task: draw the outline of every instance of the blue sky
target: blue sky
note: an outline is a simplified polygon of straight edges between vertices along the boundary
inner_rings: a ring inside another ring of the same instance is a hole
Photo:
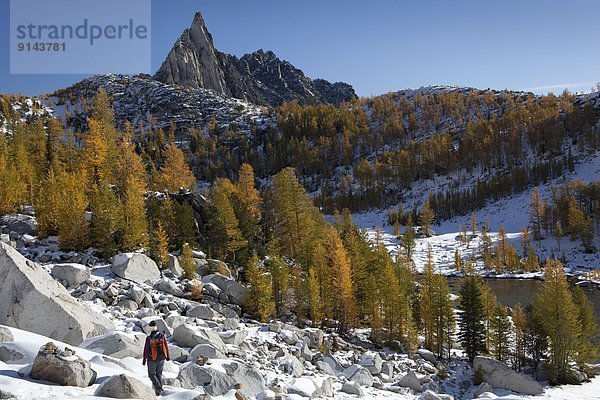
[[[406,88],[438,84],[471,86],[481,88],[529,90],[539,93],[550,91],[561,92],[565,88],[574,91],[587,91],[600,80],[600,52],[596,49],[600,36],[600,1],[592,0],[510,0],[494,1],[468,0],[426,0],[412,1],[390,0],[310,0],[294,1],[268,0],[152,0],[152,64],[153,72],[159,67],[174,42],[191,22],[195,11],[201,11],[218,49],[238,56],[261,48],[272,50],[280,57],[289,61],[309,76],[350,83],[362,97]],[[0,0],[0,93],[20,93],[32,95],[50,92],[80,80],[84,76],[70,75],[9,75],[9,0]]]

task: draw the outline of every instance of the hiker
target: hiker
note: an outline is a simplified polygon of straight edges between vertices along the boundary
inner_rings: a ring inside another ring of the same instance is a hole
[[[165,360],[170,360],[169,352],[167,342],[164,333],[158,331],[156,321],[151,321],[149,324],[150,332],[146,338],[143,356],[143,365],[148,364],[148,375],[152,382],[156,395],[159,396],[163,391],[162,376]]]

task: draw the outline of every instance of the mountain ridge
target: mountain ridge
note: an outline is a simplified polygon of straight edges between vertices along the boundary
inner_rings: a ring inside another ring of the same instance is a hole
[[[272,51],[259,50],[239,57],[221,52],[216,49],[211,34],[207,29],[202,15],[197,11],[191,26],[185,30],[176,42],[154,77],[158,81],[168,84],[194,88],[212,89],[218,94],[234,97],[256,104],[275,106],[295,100],[302,104],[310,104],[325,103],[336,104],[357,98],[352,86],[341,82],[332,83],[322,79],[312,79],[305,76],[303,72],[287,61],[279,59]]]

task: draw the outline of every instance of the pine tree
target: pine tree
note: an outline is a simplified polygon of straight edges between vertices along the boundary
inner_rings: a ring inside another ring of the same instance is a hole
[[[507,236],[506,231],[502,224],[499,229],[498,236],[497,257],[497,261],[498,271],[508,264],[507,249],[508,251],[508,240]]]
[[[454,260],[454,266],[455,270],[460,271],[462,271],[463,267],[463,262],[458,250],[459,249],[455,249]]]
[[[577,309],[577,320],[580,331],[578,339],[577,349],[578,353],[576,359],[579,366],[583,366],[586,363],[596,359],[598,355],[598,348],[592,339],[598,334],[598,326],[594,312],[592,303],[581,288],[577,286],[572,289],[572,297]]]
[[[218,252],[216,256],[220,258],[227,258],[235,261],[235,253],[246,244],[242,234],[239,228],[239,223],[234,210],[231,200],[236,190],[232,183],[228,179],[220,178],[215,181],[210,197],[211,202],[214,207],[214,212],[210,219],[211,231],[211,238]]]
[[[289,302],[290,272],[288,266],[279,254],[278,244],[274,241],[267,245],[267,254],[269,254],[269,258],[264,262],[271,276],[273,297],[275,304],[275,312],[277,317],[282,317],[289,311]]]
[[[249,260],[245,272],[246,281],[249,285],[250,289],[246,298],[245,305],[247,312],[262,322],[266,322],[268,318],[274,315],[275,311],[275,305],[272,296],[272,288],[269,276],[259,269],[259,260],[256,254],[253,254]]]
[[[567,382],[569,378],[570,363],[576,360],[578,339],[581,329],[577,320],[578,310],[569,290],[569,285],[563,273],[563,266],[558,260],[546,260],[545,279],[535,295],[533,306],[534,315],[539,321],[549,340],[550,355],[549,372],[551,383],[560,383]]]
[[[169,251],[169,238],[165,229],[162,222],[158,221],[153,231],[152,238],[152,246],[151,246],[153,258],[156,261],[159,268],[163,269],[167,267],[169,256],[168,249]]]
[[[557,244],[558,249],[560,252],[560,244],[562,237],[564,234],[560,221],[557,221],[555,225],[555,233]]]
[[[413,226],[412,218],[409,214],[407,221],[405,230],[402,236],[402,241],[401,245],[409,259],[412,257],[412,253],[415,246],[415,234]]]
[[[533,190],[531,203],[530,208],[530,221],[532,228],[535,240],[539,241],[542,237],[541,233],[542,221],[545,210],[544,204],[540,197],[539,191],[536,186]]]
[[[431,226],[434,220],[435,216],[433,211],[430,206],[429,199],[423,204],[421,212],[419,215],[419,222],[424,231],[425,236],[431,236]]]
[[[298,181],[293,169],[288,167],[276,174],[273,179],[273,199],[272,210],[274,223],[273,230],[274,235],[278,238],[283,254],[291,256],[303,265],[309,265],[312,251],[320,239],[324,224],[323,217],[313,205],[308,195]]]
[[[261,212],[262,200],[257,189],[255,187],[254,176],[254,172],[252,168],[249,164],[244,163],[240,166],[239,173],[239,178],[236,184],[236,191],[235,193],[237,201],[240,205],[240,209],[236,214],[238,219],[241,232],[248,243],[252,243],[254,239],[259,232],[261,217]]]
[[[482,297],[479,280],[480,278],[472,271],[467,271],[462,281],[460,292],[460,303],[459,308],[460,312],[458,337],[471,363],[475,356],[485,351],[485,329],[483,321],[484,318]]]
[[[92,244],[100,250],[103,257],[107,258],[115,254],[118,249],[118,238],[119,228],[122,222],[121,206],[116,196],[109,185],[105,184],[100,184],[95,186],[91,193],[90,210],[92,214],[90,225],[90,237]]]
[[[314,326],[322,321],[323,317],[324,317],[322,304],[321,287],[316,270],[316,268],[311,266],[308,270],[307,279],[306,285],[307,285],[309,308],[309,316]]]
[[[476,237],[477,231],[477,221],[476,216],[474,212],[472,212],[471,217],[471,223],[472,237]]]
[[[484,281],[480,281],[480,289],[481,297],[483,308],[482,308],[484,328],[485,340],[485,349],[490,349],[492,346],[492,323],[494,316],[495,311],[498,304],[497,298],[492,291],[489,285]]]
[[[59,247],[63,250],[82,250],[87,246],[88,232],[88,224],[85,215],[88,205],[88,200],[81,182],[85,181],[82,172],[76,172],[71,174],[65,174],[61,177],[60,192],[60,196],[58,201],[57,218],[57,224],[59,239]]]
[[[341,334],[347,332],[354,324],[356,309],[352,279],[350,259],[337,232],[329,228],[326,237],[326,247],[330,272],[332,279],[332,302],[333,316],[338,324],[338,330]]]
[[[177,193],[180,188],[189,189],[193,189],[196,181],[194,175],[186,163],[183,152],[173,143],[167,145],[163,151],[164,162],[162,167],[159,171],[159,175],[155,181],[155,188],[160,191],[166,190],[171,193]]]
[[[148,242],[148,225],[145,212],[144,195],[144,184],[130,177],[127,182],[125,193],[122,201],[123,207],[122,245],[122,248],[126,251],[138,250],[147,246]]]
[[[526,339],[525,337],[527,329],[527,320],[520,303],[517,303],[514,308],[512,315],[513,328],[514,346],[513,366],[515,370],[519,372],[524,368],[527,361],[526,354]]]
[[[586,252],[591,252],[594,250],[593,237],[594,232],[591,219],[586,215],[576,203],[575,199],[572,197],[569,203],[568,220],[568,226],[573,240],[581,240],[582,243]]]
[[[495,308],[491,323],[491,343],[492,345],[494,358],[502,362],[506,362],[509,354],[509,344],[511,341],[511,324],[504,306],[497,304]]]
[[[193,258],[192,250],[189,244],[185,243],[182,248],[180,259],[180,264],[184,272],[185,279],[192,280],[196,279],[196,264]]]
[[[420,295],[421,317],[423,325],[423,330],[425,338],[425,347],[437,353],[439,357],[443,357],[444,353],[444,346],[449,349],[450,345],[451,335],[454,330],[454,316],[450,293],[446,280],[442,275],[436,273],[433,260],[431,246],[428,246],[428,257],[424,269],[420,285],[421,286]]]
[[[147,190],[147,178],[146,168],[140,155],[136,153],[135,149],[134,136],[133,130],[130,124],[126,123],[125,129],[121,140],[118,144],[118,156],[115,163],[115,170],[116,180],[115,178],[116,191],[119,196],[124,196],[126,189],[128,180],[132,179],[139,183],[144,190]]]
[[[526,226],[524,226],[521,231],[521,243],[523,254],[527,256],[528,252],[530,244],[530,239],[528,230]]]
[[[420,282],[420,312],[425,340],[424,346],[429,350],[434,351],[435,349],[435,331],[434,324],[435,320],[434,297],[434,286],[435,270],[432,255],[431,244],[428,247],[427,259]]]
[[[40,183],[34,199],[34,205],[36,217],[38,224],[38,236],[43,237],[54,235],[58,235],[59,215],[59,209],[62,189],[61,188],[62,183],[60,179],[64,178],[64,174],[57,165],[49,170]],[[2,159],[0,155],[0,193],[2,193],[3,189],[14,192],[19,189],[13,188],[14,181],[2,179]],[[11,205],[10,201],[0,194],[1,199],[5,201]],[[0,205],[4,203],[1,200]]]

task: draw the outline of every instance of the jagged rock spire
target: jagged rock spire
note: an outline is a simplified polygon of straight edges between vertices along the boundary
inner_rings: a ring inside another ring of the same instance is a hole
[[[288,62],[281,60],[271,51],[260,50],[238,58],[218,51],[214,48],[213,39],[206,27],[201,13],[197,12],[190,28],[186,29],[177,41],[155,76],[155,79],[167,84],[179,85],[185,87],[210,89],[219,94],[235,97],[254,103],[274,106],[297,99],[302,104],[327,103],[337,103],[350,100],[356,97],[354,90],[350,85],[339,82],[334,84],[321,79],[313,80],[305,76],[303,72]]]

